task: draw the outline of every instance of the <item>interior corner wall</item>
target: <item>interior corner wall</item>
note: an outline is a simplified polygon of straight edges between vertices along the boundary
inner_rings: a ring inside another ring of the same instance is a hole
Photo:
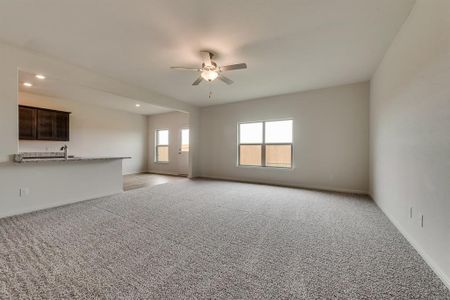
[[[130,157],[132,158],[123,160],[123,166],[122,170],[123,174],[130,174],[142,172],[147,170],[147,121],[146,116],[89,104],[88,101],[81,102],[72,100],[49,97],[28,93],[19,92],[19,104],[65,111],[71,112],[70,119],[70,141],[66,142],[44,141],[31,141],[23,140],[19,141],[19,152],[39,152],[58,151],[63,144],[67,144],[70,155],[89,157],[100,156],[123,157]]]
[[[17,66],[12,61],[5,59],[7,56],[6,50],[0,46],[0,125],[0,163],[9,161],[12,154],[17,153],[18,147],[18,109],[17,105],[18,85],[18,77]]]
[[[418,0],[409,16],[386,53],[371,82],[370,117],[370,171],[371,193],[374,200],[424,258],[450,289],[450,50],[450,0]],[[423,227],[420,226],[423,214]]]
[[[148,164],[148,171],[151,172],[165,174],[178,175],[184,173],[179,167],[178,155],[179,149],[181,146],[181,129],[190,128],[190,113],[178,112],[172,112],[152,115],[148,116],[148,151],[149,155]],[[161,163],[155,162],[155,135],[157,129],[169,129],[169,162],[165,163]],[[194,150],[190,149],[190,154]]]
[[[189,165],[188,178],[194,178],[200,176],[200,146],[201,148],[200,141],[200,113],[199,109],[191,110],[189,114],[189,122],[188,120],[190,130],[189,135],[190,150],[189,155]]]
[[[369,146],[368,129],[369,82],[364,82],[304,92],[201,108],[200,115],[200,158],[200,175],[206,177],[276,184],[319,189],[368,193],[369,164],[368,160]],[[238,123],[243,122],[281,119],[293,118],[293,151],[294,169],[288,169],[253,167],[238,167],[237,162]]]

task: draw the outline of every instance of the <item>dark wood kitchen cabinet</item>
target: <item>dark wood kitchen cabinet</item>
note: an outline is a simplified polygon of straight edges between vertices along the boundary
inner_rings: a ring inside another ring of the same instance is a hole
[[[69,113],[64,113],[60,112],[55,114],[55,125],[56,123],[55,130],[55,139],[59,141],[69,141]]]
[[[70,112],[67,112],[27,106],[19,106],[19,139],[26,140],[36,140],[59,141],[69,141],[69,118]]]
[[[24,140],[35,140],[36,138],[37,131],[36,130],[37,114],[37,110],[34,108],[19,106],[19,139]]]

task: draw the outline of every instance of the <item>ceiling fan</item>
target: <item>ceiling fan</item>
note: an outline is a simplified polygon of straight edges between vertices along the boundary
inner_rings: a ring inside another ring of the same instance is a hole
[[[208,51],[201,51],[200,53],[202,57],[203,62],[201,68],[182,67],[174,66],[170,69],[192,70],[190,71],[201,72],[199,77],[191,84],[195,86],[200,84],[204,80],[210,82],[215,81],[213,80],[218,79],[229,85],[233,83],[232,80],[222,75],[223,72],[233,70],[246,69],[247,67],[246,63],[242,63],[224,66],[218,66],[217,63],[212,60],[214,54]]]

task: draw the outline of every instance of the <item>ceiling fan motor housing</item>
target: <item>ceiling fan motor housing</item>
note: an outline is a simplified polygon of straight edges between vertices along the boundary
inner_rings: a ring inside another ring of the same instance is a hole
[[[211,66],[204,65],[206,64],[203,61],[202,65],[202,69],[205,70],[214,70],[218,69],[217,66],[217,64],[213,61],[211,61]]]

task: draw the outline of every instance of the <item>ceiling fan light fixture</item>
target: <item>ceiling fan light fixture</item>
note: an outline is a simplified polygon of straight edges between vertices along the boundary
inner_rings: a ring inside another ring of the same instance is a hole
[[[227,77],[223,76],[222,72],[237,70],[246,69],[247,67],[246,63],[242,63],[222,66],[219,66],[216,62],[212,61],[213,55],[210,51],[200,51],[201,56],[203,61],[200,68],[192,67],[169,67],[172,69],[190,70],[192,71],[199,72],[200,76],[192,83],[192,86],[197,86],[204,80],[208,82],[211,82],[218,79],[228,85],[233,84],[233,81]]]
[[[201,77],[207,81],[211,82],[211,81],[215,80],[218,76],[218,72],[213,70],[205,70],[201,73]]]

